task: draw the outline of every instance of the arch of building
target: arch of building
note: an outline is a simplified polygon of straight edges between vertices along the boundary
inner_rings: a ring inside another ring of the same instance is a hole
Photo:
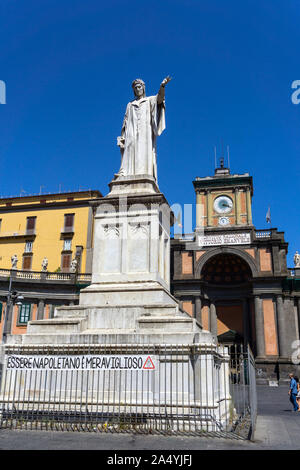
[[[255,345],[255,331],[252,284],[253,278],[259,274],[253,258],[244,251],[236,248],[224,247],[218,247],[210,250],[201,256],[195,267],[195,277],[198,278],[201,285],[202,309],[202,323],[204,328],[209,330],[218,337],[219,341],[229,344],[239,342],[249,343],[254,349]]]
[[[218,247],[208,251],[200,257],[195,267],[195,278],[201,278],[201,273],[204,266],[210,259],[218,255],[227,253],[228,254],[235,255],[241,258],[246,262],[250,269],[252,273],[253,278],[258,276],[258,270],[256,264],[254,260],[248,253],[243,250],[237,248],[231,247]]]
[[[236,255],[225,253],[212,256],[204,265],[201,271],[201,280],[209,283],[213,285],[223,286],[244,284],[252,279],[252,273],[247,263],[243,259]]]

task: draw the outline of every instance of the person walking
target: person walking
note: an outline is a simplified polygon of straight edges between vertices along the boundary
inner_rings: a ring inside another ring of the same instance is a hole
[[[294,410],[293,410],[294,412],[298,411],[299,407],[296,397],[297,397],[298,390],[297,383],[295,379],[294,374],[289,374],[290,380],[289,394],[291,403],[293,404]]]
[[[297,394],[296,399],[298,406],[298,413],[300,410],[300,387],[299,378],[296,376],[294,377],[297,383]]]

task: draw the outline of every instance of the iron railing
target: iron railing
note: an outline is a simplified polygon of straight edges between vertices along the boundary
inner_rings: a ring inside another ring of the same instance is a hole
[[[255,372],[255,360],[253,355],[249,346],[244,346],[241,344],[234,344],[229,347],[230,361],[230,391],[238,418],[235,423],[234,429],[239,435],[243,435],[249,439],[253,439],[255,430],[257,411],[256,375]]]
[[[43,346],[6,346],[0,397],[0,428],[117,432],[127,432],[200,435],[248,439],[254,435],[256,408],[255,374],[253,357],[250,350],[231,351],[229,356],[227,347],[206,344],[158,345],[146,344],[106,344]]]

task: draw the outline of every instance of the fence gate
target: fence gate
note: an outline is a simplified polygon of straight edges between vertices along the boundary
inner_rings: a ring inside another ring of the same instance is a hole
[[[250,350],[236,350],[228,354],[228,349],[222,346],[199,344],[166,345],[136,344],[92,344],[88,345],[41,346],[37,345],[23,346],[6,346],[0,393],[0,427],[5,428],[86,431],[103,432],[128,432],[220,436],[247,440],[253,436],[256,414],[256,396],[254,360]]]

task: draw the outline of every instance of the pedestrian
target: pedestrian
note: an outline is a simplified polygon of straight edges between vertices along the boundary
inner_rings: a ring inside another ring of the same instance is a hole
[[[297,396],[298,390],[297,383],[295,379],[294,374],[289,374],[290,380],[289,394],[291,403],[293,404],[294,410],[293,410],[294,412],[298,411],[299,407],[297,401]]]
[[[294,377],[297,383],[297,394],[296,399],[298,406],[298,413],[300,410],[300,387],[299,378],[296,376]]]

